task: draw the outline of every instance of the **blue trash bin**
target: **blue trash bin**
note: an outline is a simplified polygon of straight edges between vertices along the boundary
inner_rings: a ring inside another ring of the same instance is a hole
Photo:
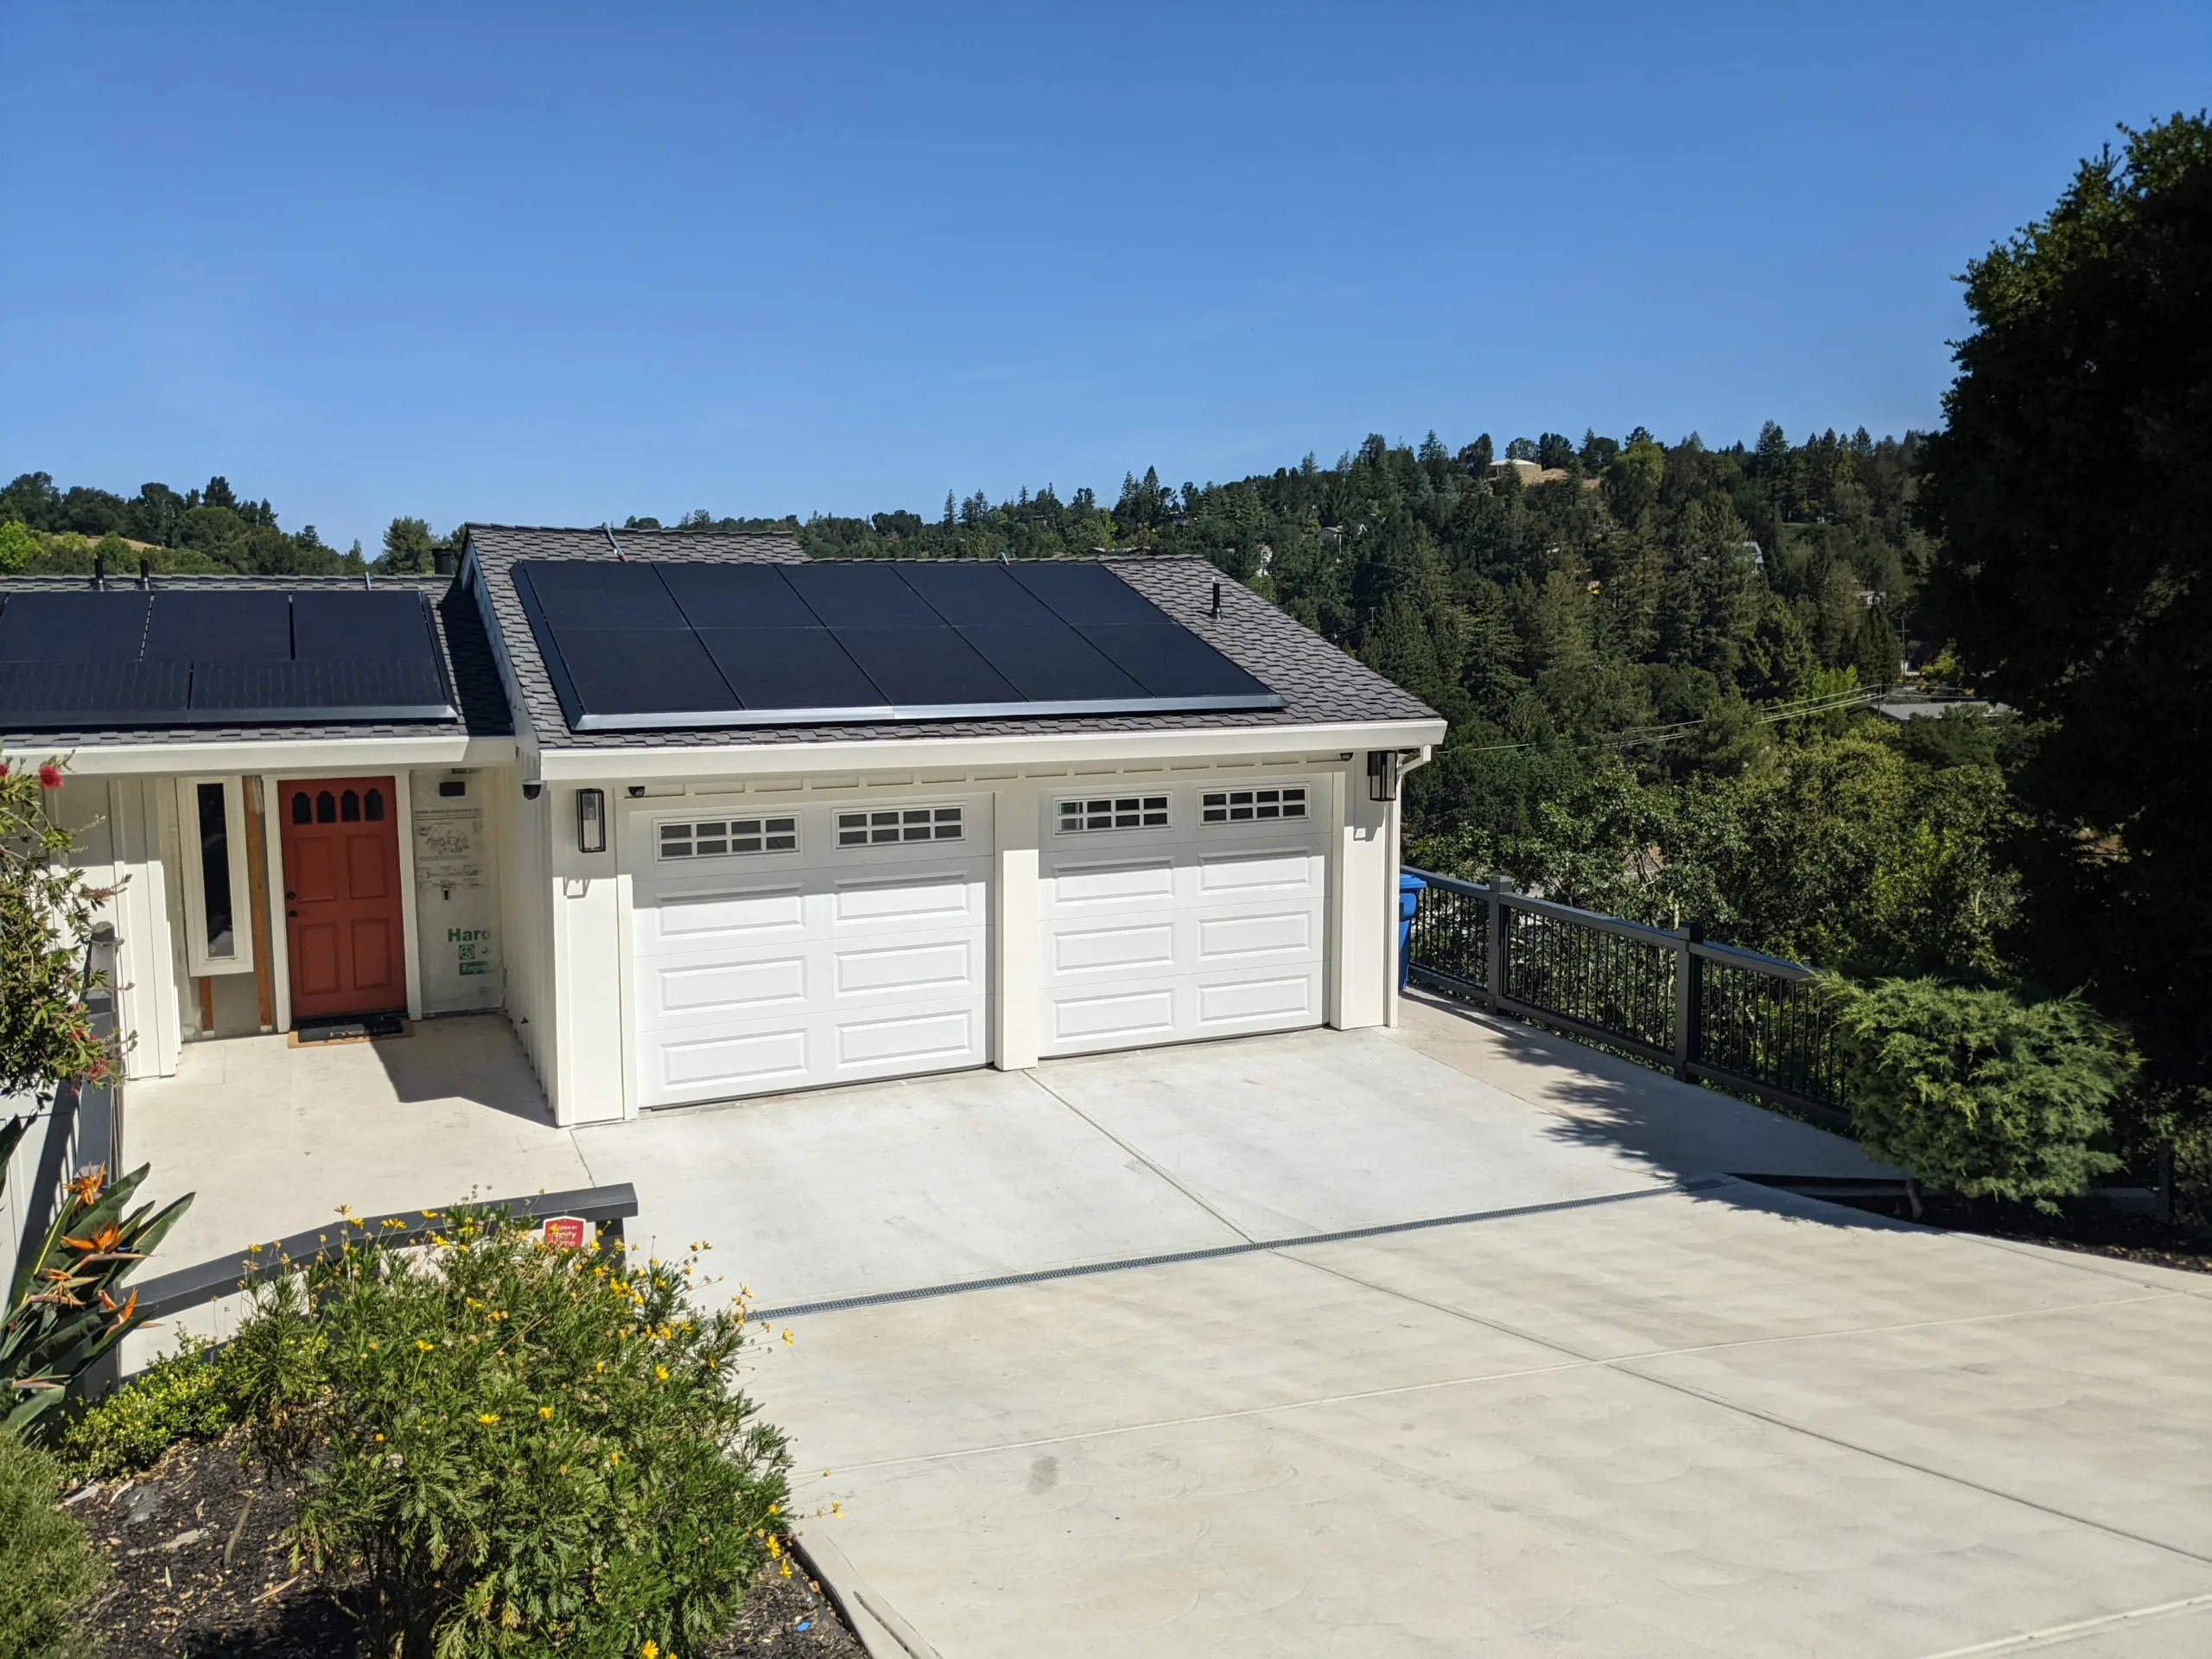
[[[1399,884],[1400,901],[1399,953],[1400,957],[1399,986],[1402,990],[1408,986],[1410,969],[1410,938],[1412,925],[1417,912],[1420,894],[1427,884],[1421,876],[1402,869]]]

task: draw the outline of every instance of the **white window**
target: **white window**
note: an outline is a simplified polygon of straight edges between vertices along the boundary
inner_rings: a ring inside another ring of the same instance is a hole
[[[1169,823],[1168,798],[1165,794],[1156,795],[1064,800],[1058,803],[1058,830],[1062,833],[1167,827]]]
[[[1304,819],[1307,814],[1307,791],[1304,785],[1205,791],[1201,797],[1201,821],[1205,825],[1267,820]]]
[[[253,935],[247,860],[247,837],[241,779],[235,777],[187,779],[178,784],[179,821],[184,860],[183,898],[186,904],[188,971],[194,976],[249,971],[253,968]]]
[[[796,817],[783,816],[663,823],[658,826],[657,855],[661,861],[797,851],[798,843]]]
[[[964,832],[964,810],[958,805],[839,811],[836,816],[837,846],[843,848],[963,839]]]

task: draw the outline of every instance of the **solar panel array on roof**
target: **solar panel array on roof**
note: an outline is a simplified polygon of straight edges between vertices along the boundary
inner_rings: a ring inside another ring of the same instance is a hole
[[[879,721],[1281,709],[1284,699],[1099,564],[863,562],[779,565],[523,561],[512,566],[514,581],[571,729],[581,731],[715,728]]]
[[[281,722],[306,724],[455,719],[423,594],[406,588],[227,589],[213,585],[188,588],[0,590],[0,729],[137,729]]]

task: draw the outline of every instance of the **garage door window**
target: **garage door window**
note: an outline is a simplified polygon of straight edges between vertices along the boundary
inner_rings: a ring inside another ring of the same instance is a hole
[[[658,857],[664,861],[796,851],[798,845],[795,817],[772,817],[661,824],[658,828]]]
[[[1201,796],[1201,823],[1208,825],[1266,820],[1302,820],[1307,817],[1307,791],[1304,786],[1278,787],[1207,791]]]
[[[1058,827],[1061,833],[1084,832],[1145,828],[1164,828],[1169,825],[1168,801],[1166,795],[1060,801],[1058,804]]]
[[[836,817],[837,844],[841,848],[929,842],[959,841],[964,835],[963,808],[956,805],[839,812]]]

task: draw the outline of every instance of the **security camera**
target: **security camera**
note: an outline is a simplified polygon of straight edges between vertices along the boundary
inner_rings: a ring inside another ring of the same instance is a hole
[[[521,785],[524,797],[526,800],[537,800],[540,796],[543,787],[543,780],[535,777],[524,779]]]

